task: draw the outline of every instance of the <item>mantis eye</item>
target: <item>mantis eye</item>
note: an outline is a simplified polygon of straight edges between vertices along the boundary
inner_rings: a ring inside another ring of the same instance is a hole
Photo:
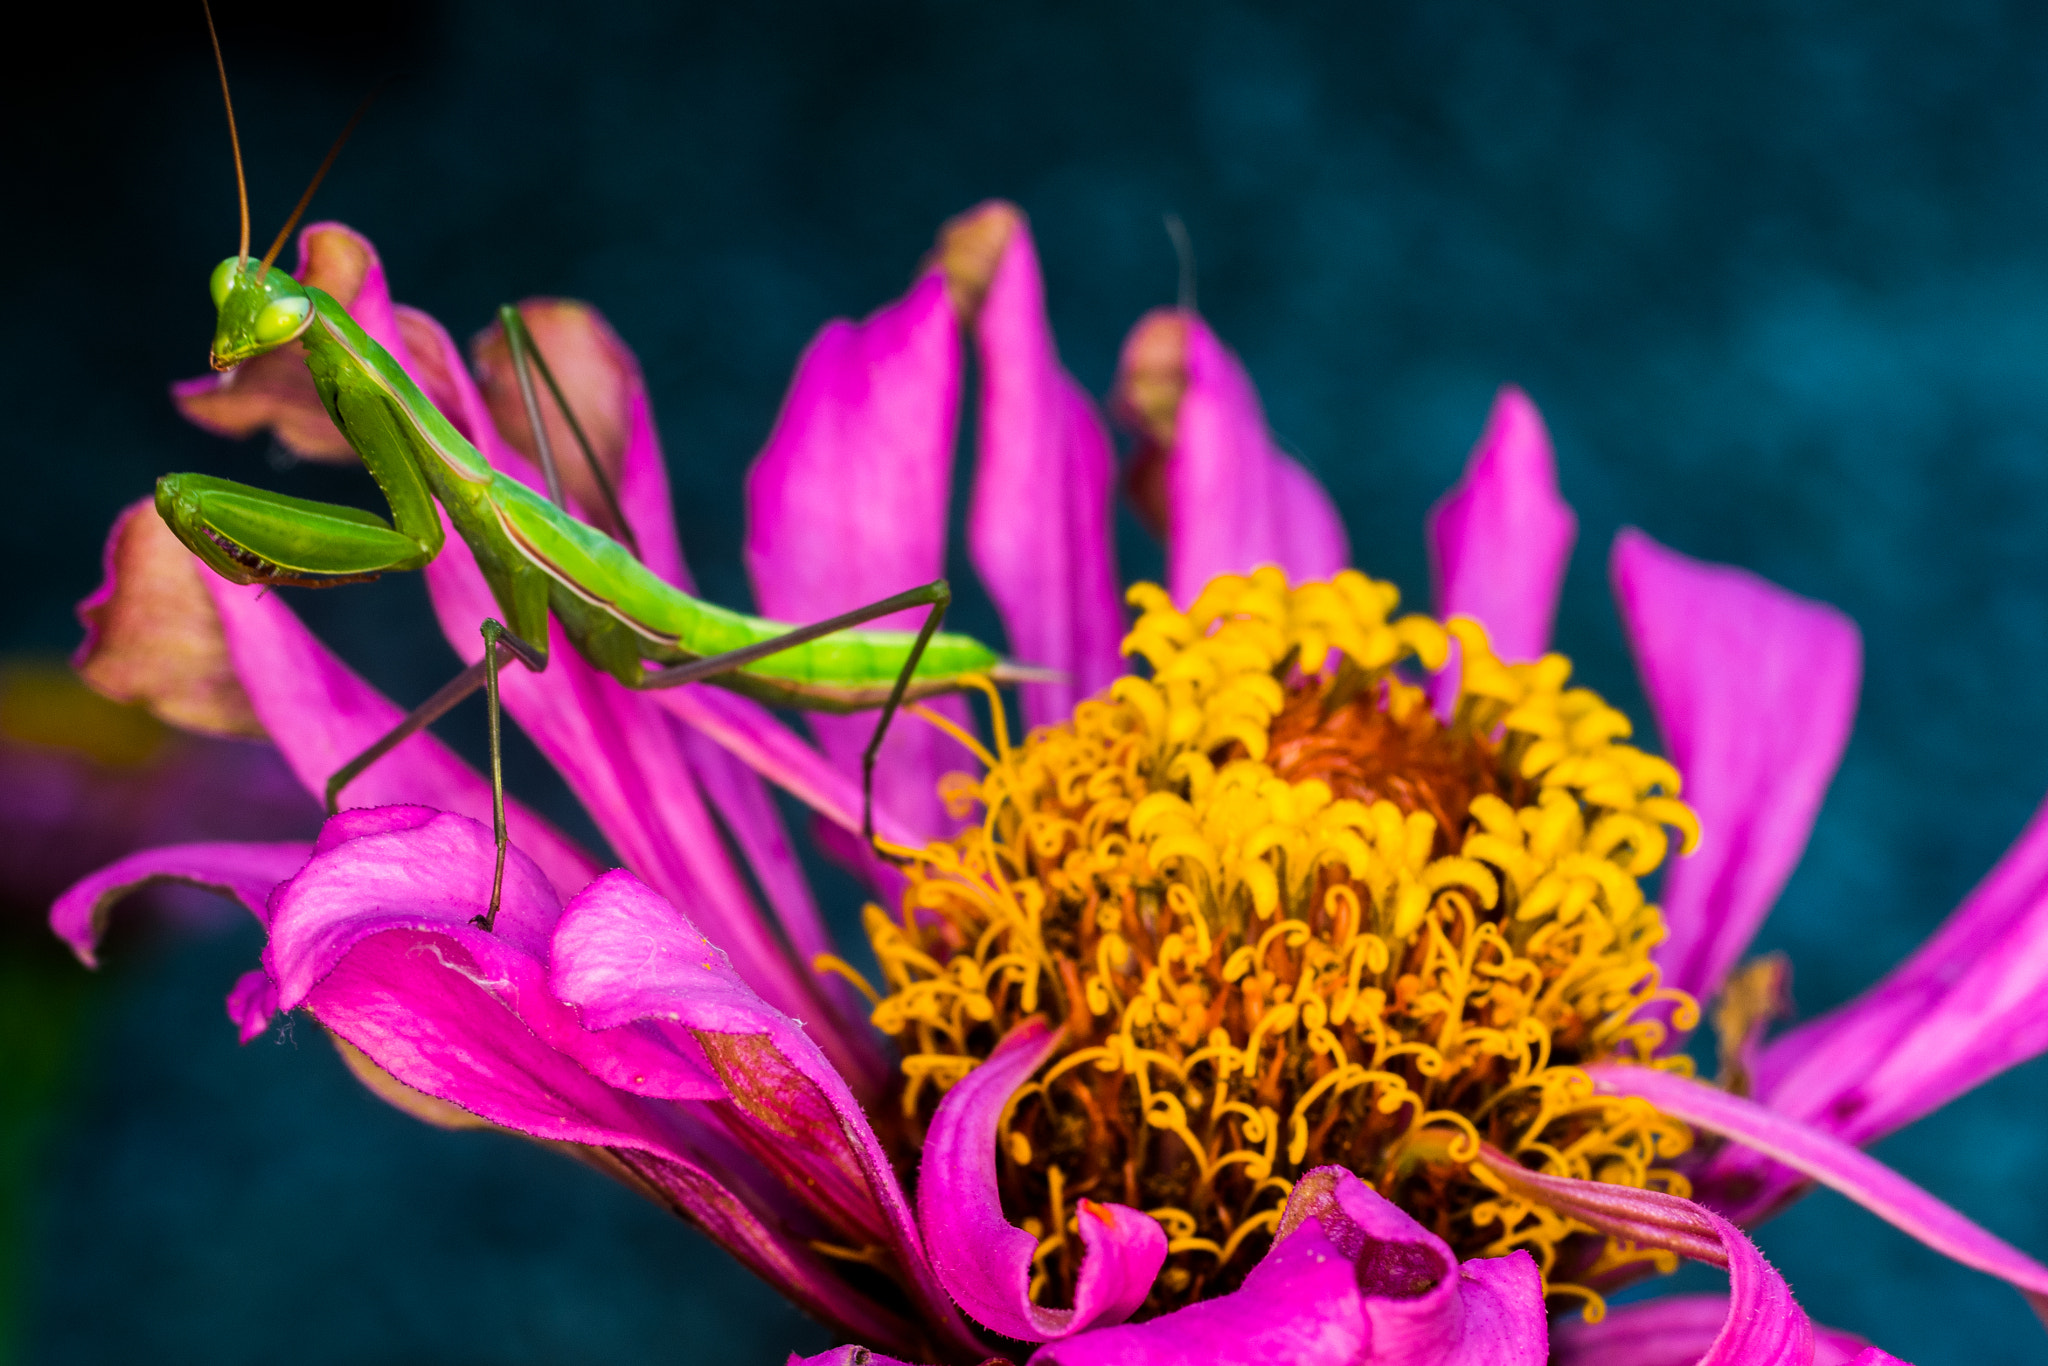
[[[258,313],[253,328],[256,341],[264,345],[279,343],[291,337],[305,321],[311,309],[310,300],[302,296],[276,300],[265,307]]]
[[[211,274],[209,289],[216,309],[222,307],[226,299],[237,264],[237,258],[229,257],[221,262]]]

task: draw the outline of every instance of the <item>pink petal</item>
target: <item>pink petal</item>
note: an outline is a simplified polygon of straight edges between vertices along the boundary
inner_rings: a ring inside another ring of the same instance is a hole
[[[1015,221],[975,323],[982,386],[978,413],[977,472],[968,529],[970,555],[1003,618],[1013,654],[1024,663],[1064,671],[1067,681],[1026,685],[1021,696],[1026,724],[1035,727],[1067,718],[1076,702],[1101,690],[1123,671],[1118,645],[1125,628],[1112,543],[1113,458],[1109,438],[1092,401],[1060,363],[1045,312],[1043,287],[1034,245],[1024,218],[1013,210]]]
[[[1037,1238],[1010,1223],[1002,1210],[997,1171],[998,1123],[1011,1096],[1056,1050],[1061,1034],[1038,1016],[1012,1029],[989,1057],[944,1095],[927,1133],[918,1178],[918,1216],[940,1281],[971,1317],[1004,1336],[1034,1343],[1060,1339],[1098,1325],[1121,1323],[1142,1305],[1167,1255],[1167,1238],[1155,1218],[1125,1206],[1082,1200],[1077,1223],[1085,1246],[1072,1309],[1047,1309],[1032,1303],[1029,1292]]]
[[[1950,1258],[2015,1284],[2041,1312],[2048,1313],[2048,1268],[2009,1245],[1868,1155],[1815,1127],[1689,1078],[1645,1067],[1600,1065],[1586,1069],[1599,1088],[1610,1093],[1643,1097],[1665,1113],[1732,1140],[1826,1185]]]
[[[857,323],[828,323],[805,351],[774,430],[747,478],[748,530],[745,557],[761,613],[792,624],[814,621],[941,578],[945,564],[945,537],[962,362],[955,318],[942,272],[924,274],[905,297]],[[935,789],[942,774],[963,766],[955,742],[912,720],[892,731],[875,776],[878,795],[926,838],[954,828]],[[854,774],[875,722],[870,715],[809,717],[820,746],[843,771]],[[876,626],[914,630],[922,611],[889,618]],[[948,713],[964,722],[966,710],[948,700]]]
[[[96,948],[114,904],[129,894],[155,882],[172,882],[199,887],[239,901],[262,923],[268,924],[267,902],[275,886],[300,870],[313,850],[310,843],[295,841],[269,844],[227,842],[188,844],[146,849],[130,855],[82,879],[58,897],[50,912],[50,927],[87,966],[97,967]]]
[[[1311,474],[1279,449],[1268,432],[1256,390],[1237,357],[1220,342],[1198,314],[1159,309],[1136,325],[1126,342],[1119,380],[1120,391],[1127,388],[1139,354],[1170,326],[1185,329],[1181,360],[1185,383],[1172,418],[1173,441],[1164,455],[1164,494],[1167,540],[1167,587],[1175,601],[1189,604],[1209,580],[1221,574],[1247,572],[1261,564],[1277,564],[1296,582],[1329,578],[1348,564],[1348,540],[1333,502]]]
[[[1756,1071],[1757,1100],[1859,1147],[1918,1118],[1987,1079],[2048,1049],[2048,807],[2043,807],[2003,858],[1932,937],[1882,981],[1851,1003],[1787,1033],[1763,1049]]]
[[[578,1010],[585,1027],[602,1038],[647,1038],[688,1057],[705,1056],[747,1122],[731,1126],[738,1141],[832,1224],[839,1238],[878,1243],[891,1251],[927,1321],[943,1340],[969,1351],[980,1350],[934,1278],[889,1160],[848,1086],[800,1025],[762,1000],[734,970],[730,960],[677,910],[626,872],[611,872],[571,901],[553,936],[552,990]],[[660,1073],[619,1083],[647,1095],[667,1095]]]
[[[1482,1147],[1482,1160],[1512,1186],[1519,1185],[1555,1210],[1638,1246],[1665,1248],[1728,1270],[1730,1287],[1722,1323],[1696,1366],[1809,1366],[1816,1338],[1810,1322],[1793,1298],[1785,1282],[1737,1227],[1708,1208],[1664,1192],[1546,1175],[1522,1168],[1515,1160],[1490,1147]]]
[[[1446,1245],[1348,1171],[1328,1166],[1305,1174],[1296,1185],[1272,1247],[1238,1290],[1147,1321],[1080,1334],[1045,1347],[1031,1358],[1031,1366],[1256,1366],[1277,1362],[1314,1366],[1542,1366],[1548,1353],[1540,1274],[1528,1253],[1459,1264]]]
[[[319,643],[277,595],[257,586],[233,586],[207,573],[207,586],[220,615],[234,665],[258,717],[303,785],[317,796],[322,794],[328,777],[396,725],[405,714]],[[491,808],[489,782],[429,733],[407,739],[343,790],[342,800],[349,805],[376,806],[412,802],[488,820]],[[513,841],[537,861],[557,887],[578,887],[597,871],[592,860],[553,827],[515,800],[507,799],[507,818]]]
[[[330,823],[322,852],[276,898],[268,963],[286,1009],[303,1003],[326,1026],[407,1087],[537,1138],[591,1146],[604,1166],[694,1221],[734,1255],[813,1314],[879,1340],[900,1340],[903,1325],[852,1289],[798,1238],[750,1207],[758,1175],[740,1169],[696,1101],[677,1103],[641,1098],[617,1083],[650,1076],[670,1096],[723,1098],[726,1088],[704,1061],[634,1030],[593,1034],[548,990],[545,954],[560,911],[539,869],[515,849],[507,862],[503,908],[494,934],[469,923],[487,902],[493,859],[489,829],[463,818],[407,808],[346,814]]]
[[[267,1031],[271,1021],[278,1012],[278,992],[266,972],[259,968],[244,973],[231,988],[225,1002],[226,1011],[231,1021],[237,1025],[240,1042],[246,1045]]]
[[[1711,1349],[1729,1317],[1730,1299],[1724,1294],[1672,1295],[1641,1303],[1612,1307],[1597,1324],[1574,1318],[1558,1325],[1553,1334],[1552,1366],[1694,1366]],[[1873,1366],[1898,1360],[1870,1347],[1856,1336],[1815,1325],[1812,1366]]]
[[[1826,604],[1798,597],[1738,568],[1705,564],[1669,550],[1635,529],[1623,529],[1613,547],[1612,576],[1623,619],[1668,751],[1684,782],[1683,797],[1699,816],[1702,833],[1698,851],[1671,864],[1662,891],[1668,938],[1655,952],[1665,983],[1705,1000],[1713,995],[1745,949],[1797,863],[1849,735],[1860,682],[1861,641],[1853,621]]]
[[[1437,616],[1464,615],[1481,622],[1497,655],[1509,663],[1536,660],[1548,649],[1557,605],[1577,528],[1576,515],[1559,494],[1550,440],[1536,407],[1520,389],[1506,385],[1497,394],[1484,431],[1457,486],[1432,508],[1426,521]],[[1454,663],[1439,675],[1436,688],[1440,706],[1455,698],[1458,674]]]
[[[855,1344],[835,1348],[813,1356],[800,1358],[792,1352],[784,1366],[914,1366],[897,1358],[885,1356]]]

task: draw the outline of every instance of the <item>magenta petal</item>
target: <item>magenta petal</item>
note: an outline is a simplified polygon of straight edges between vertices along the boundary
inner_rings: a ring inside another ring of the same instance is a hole
[[[914,1366],[897,1358],[885,1356],[856,1345],[846,1345],[809,1357],[799,1358],[792,1352],[784,1366]]]
[[[404,712],[353,672],[312,635],[278,596],[259,587],[230,585],[209,573],[204,577],[220,617],[236,670],[258,717],[305,788],[319,796],[329,776],[401,721]],[[343,801],[354,807],[410,802],[488,819],[491,806],[489,782],[429,733],[411,736],[344,790]],[[576,888],[596,873],[594,862],[523,804],[507,799],[507,814],[513,840],[540,864],[556,887]]]
[[[1807,1121],[1859,1146],[1916,1119],[1987,1079],[2048,1049],[2048,807],[2041,808],[2009,851],[1935,934],[1881,982],[1854,1001],[1776,1039],[1762,1050],[1755,1073],[1756,1099],[1775,1110]]]
[[[1552,1335],[1551,1366],[1695,1366],[1712,1347],[1727,1322],[1731,1300],[1725,1294],[1672,1295],[1645,1302],[1610,1308],[1597,1324],[1574,1318],[1558,1325]],[[1897,1361],[1853,1335],[1815,1325],[1812,1366],[1872,1366]]]
[[[1684,781],[1683,797],[1700,818],[1700,847],[1669,866],[1662,897],[1668,939],[1654,951],[1666,984],[1705,1000],[1713,995],[1745,949],[1797,863],[1849,735],[1860,683],[1861,640],[1853,621],[1826,604],[1798,597],[1740,569],[1703,563],[1669,550],[1636,529],[1623,529],[1614,545],[1611,572],[1626,628],[1670,757]]]
[[[247,1044],[263,1034],[279,1010],[278,990],[266,972],[259,968],[244,973],[231,988],[225,1002],[226,1011],[231,1021],[237,1025],[240,1043]]]
[[[1041,275],[1029,228],[1019,215],[974,325],[981,366],[976,478],[968,529],[970,554],[1004,621],[1012,652],[1023,663],[1064,671],[1066,681],[1025,685],[1022,705],[1027,726],[1049,725],[1070,715],[1074,703],[1103,689],[1123,671],[1118,645],[1125,629],[1112,542],[1114,461],[1109,436],[1092,401],[1060,363],[1045,312]]]
[[[745,556],[759,608],[769,618],[794,623],[814,621],[938,579],[944,574],[947,515],[962,361],[955,317],[941,271],[924,274],[905,297],[856,324],[842,320],[827,324],[805,351],[772,434],[747,479],[748,527]],[[876,775],[877,792],[925,838],[953,828],[934,789],[941,775],[964,764],[955,742],[914,721],[895,729],[883,751]],[[820,746],[844,772],[857,773],[859,756],[874,729],[872,716],[809,718]],[[879,626],[915,629],[922,611],[890,617]],[[965,710],[948,701],[949,714],[964,721]]]
[[[1032,1366],[1255,1366],[1278,1362],[1304,1366],[1543,1366],[1548,1352],[1540,1273],[1527,1252],[1459,1265],[1446,1245],[1348,1171],[1328,1166],[1306,1174],[1296,1184],[1273,1247],[1236,1292],[1191,1305],[1153,1320],[1092,1331],[1049,1345],[1033,1356]]]
[[[1186,385],[1177,410],[1174,444],[1167,460],[1168,588],[1176,603],[1190,603],[1210,579],[1224,573],[1245,573],[1263,563],[1279,565],[1294,582],[1329,578],[1347,565],[1350,551],[1342,522],[1328,494],[1309,472],[1279,449],[1268,432],[1257,392],[1237,357],[1219,341],[1200,316],[1187,314]]]
[[[1167,1255],[1167,1239],[1157,1220],[1130,1207],[1082,1201],[1078,1222],[1085,1246],[1072,1309],[1045,1309],[1030,1302],[1029,1287],[1037,1238],[1009,1222],[1001,1207],[996,1161],[999,1120],[1012,1094],[1053,1054],[1061,1035],[1041,1017],[1033,1017],[1011,1030],[984,1062],[951,1088],[940,1102],[926,1136],[917,1190],[919,1220],[941,1283],[969,1315],[996,1332],[1021,1341],[1044,1342],[1126,1319],[1143,1303]]]
[[[80,880],[57,898],[50,911],[50,927],[87,966],[97,966],[96,947],[113,905],[128,894],[154,882],[168,881],[200,887],[240,901],[262,923],[268,923],[267,903],[273,888],[299,870],[313,851],[309,843],[298,841],[269,844],[225,842],[166,846],[138,851]]]
[[[2015,1284],[2040,1311],[2048,1312],[2048,1267],[2033,1260],[1870,1156],[1819,1129],[1693,1079],[1645,1067],[1600,1065],[1586,1068],[1598,1087],[1610,1093],[1643,1097],[1665,1113],[1729,1139],[1826,1185],[1950,1258]]]
[[[593,882],[566,907],[553,939],[552,990],[578,1010],[585,1027],[601,1037],[645,1037],[687,1056],[707,1056],[747,1123],[733,1125],[735,1137],[837,1228],[840,1236],[879,1243],[892,1251],[936,1334],[967,1351],[979,1349],[935,1280],[893,1170],[856,1098],[801,1025],[764,1002],[734,970],[728,958],[682,914],[629,874],[620,870]],[[619,1082],[644,1094],[664,1095],[659,1076]]]
[[[1474,448],[1460,483],[1432,508],[1426,522],[1437,616],[1465,615],[1483,624],[1496,655],[1508,662],[1534,661],[1548,649],[1554,618],[1577,527],[1575,514],[1559,494],[1551,443],[1535,404],[1518,388],[1506,385],[1497,394],[1483,434]],[[1436,691],[1441,706],[1456,697],[1457,675],[1455,664],[1439,675]]]

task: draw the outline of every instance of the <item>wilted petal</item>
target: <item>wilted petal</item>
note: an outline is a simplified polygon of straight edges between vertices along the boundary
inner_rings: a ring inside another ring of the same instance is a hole
[[[93,689],[119,702],[140,704],[166,723],[205,735],[268,738],[234,669],[220,620],[205,586],[212,574],[185,548],[158,515],[150,497],[124,507],[110,529],[103,554],[104,576],[101,585],[76,608],[87,635],[73,657],[73,666]]]
[[[173,400],[183,415],[198,426],[221,435],[241,438],[266,429],[295,456],[327,462],[353,462],[356,456],[329,417],[316,392],[301,348],[288,347],[251,359],[225,374],[211,374],[172,385]],[[368,239],[339,223],[324,222],[310,225],[300,233],[298,263],[292,274],[301,284],[322,289],[343,304],[369,335],[393,350],[398,334],[382,264]]]
[[[1497,1178],[1533,1199],[1610,1235],[1642,1247],[1663,1248],[1728,1270],[1730,1286],[1721,1327],[1696,1366],[1808,1366],[1814,1356],[1814,1329],[1782,1278],[1738,1228],[1708,1208],[1664,1192],[1546,1175],[1525,1169],[1511,1157],[1484,1146],[1480,1159]]]
[[[1307,1173],[1297,1182],[1268,1253],[1235,1292],[1191,1305],[1145,1323],[1102,1329],[1049,1345],[1032,1357],[1032,1366],[1256,1366],[1279,1362],[1305,1366],[1542,1366],[1548,1352],[1540,1273],[1527,1252],[1460,1265],[1445,1244],[1347,1170],[1327,1166]]]
[[[303,867],[314,846],[295,841],[266,844],[223,842],[168,846],[138,851],[86,877],[59,896],[50,912],[50,927],[87,966],[97,966],[96,949],[114,904],[129,894],[153,883],[170,882],[199,887],[239,901],[262,923],[268,924],[267,902],[274,887]]]
[[[1060,363],[1046,314],[1040,269],[1027,222],[1015,206],[993,201],[953,221],[941,232],[939,253],[960,317],[971,320],[980,361],[976,478],[968,527],[969,552],[1004,621],[1012,652],[1021,662],[1065,672],[1066,681],[1024,685],[1022,705],[1027,726],[1047,725],[1070,715],[1074,703],[1101,690],[1123,671],[1118,645],[1125,628],[1112,543],[1114,461],[1110,440],[1092,401]]]
[[[1787,1033],[1764,1048],[1756,1066],[1756,1097],[1761,1103],[1860,1146],[1917,1119],[1992,1076],[2048,1049],[2048,807],[2038,810],[2015,844],[1938,931],[1885,979],[1851,1003]]]
[[[1508,663],[1538,659],[1548,648],[1557,605],[1577,528],[1575,513],[1559,494],[1550,440],[1536,407],[1520,389],[1506,385],[1497,394],[1484,432],[1473,450],[1460,483],[1432,508],[1426,521],[1437,617],[1468,616],[1483,624],[1495,654]],[[1455,698],[1458,676],[1455,660],[1435,682],[1440,706]]]
[[[1815,816],[1848,739],[1860,685],[1861,641],[1853,621],[1826,604],[1798,597],[1744,570],[1697,561],[1661,546],[1640,531],[1624,528],[1613,545],[1612,574],[1622,616],[1671,760],[1684,781],[1683,797],[1699,816],[1702,837],[1696,853],[1671,863],[1661,896],[1668,938],[1655,952],[1665,983],[1703,1000],[1713,995],[1754,935],[1804,850]]]
[[[1277,447],[1267,429],[1258,396],[1240,362],[1193,312],[1161,308],[1141,319],[1125,343],[1112,406],[1145,439],[1133,469],[1140,508],[1162,522],[1167,545],[1167,588],[1177,603],[1189,604],[1211,578],[1224,573],[1244,573],[1263,563],[1279,565],[1294,582],[1329,578],[1349,563],[1348,541],[1333,502],[1311,474]]]
[[[1729,1139],[1833,1189],[1937,1251],[1956,1261],[2013,1283],[2043,1315],[2048,1315],[2048,1269],[1866,1154],[1815,1127],[1689,1078],[1647,1067],[1600,1065],[1586,1069],[1598,1087],[1609,1093],[1642,1097],[1670,1116]]]
[[[1002,1335],[1031,1343],[1056,1340],[1100,1324],[1120,1323],[1142,1305],[1167,1255],[1167,1238],[1155,1219],[1130,1207],[1082,1200],[1077,1218],[1084,1248],[1072,1309],[1047,1309],[1031,1303],[1030,1289],[1037,1238],[1009,1222],[1001,1207],[996,1160],[1000,1117],[1011,1096],[1055,1051],[1062,1035],[1041,1017],[1034,1017],[1011,1030],[986,1059],[944,1095],[926,1135],[917,1190],[919,1221],[941,1283],[970,1316]]]
[[[1553,1332],[1551,1366],[1695,1366],[1711,1350],[1727,1320],[1731,1301],[1725,1294],[1672,1295],[1645,1302],[1610,1308],[1597,1324],[1574,1318],[1558,1325]],[[1852,1335],[1815,1324],[1812,1366],[1872,1366],[1899,1361]]]
[[[857,323],[840,320],[828,324],[806,349],[773,432],[747,479],[748,529],[745,558],[761,613],[792,624],[819,620],[943,577],[951,469],[962,363],[956,322],[942,271],[925,273],[904,298]],[[894,728],[876,768],[876,792],[924,838],[953,828],[935,791],[939,777],[963,763],[954,741],[914,721]],[[821,748],[846,772],[855,773],[875,722],[870,715],[810,717]],[[923,619],[921,608],[874,623],[879,628],[915,629]],[[959,721],[967,715],[954,699],[937,704]]]
[[[734,1137],[845,1236],[886,1247],[936,1337],[970,1351],[977,1347],[935,1279],[890,1163],[852,1091],[799,1024],[764,1002],[736,972],[724,953],[677,910],[628,873],[618,870],[596,881],[569,903],[554,934],[552,990],[579,1010],[584,1026],[602,1037],[643,1037],[691,1058],[706,1058],[746,1122],[733,1125]],[[650,1071],[645,1078],[622,1079],[620,1085],[657,1097],[667,1095],[661,1073]]]

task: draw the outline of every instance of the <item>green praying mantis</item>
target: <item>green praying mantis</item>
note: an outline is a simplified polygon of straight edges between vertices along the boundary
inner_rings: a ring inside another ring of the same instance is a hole
[[[738,613],[691,597],[654,574],[624,545],[567,512],[531,374],[537,368],[569,423],[618,527],[626,527],[615,492],[515,307],[500,311],[550,497],[498,472],[431,402],[398,362],[326,292],[302,285],[272,263],[355,124],[352,118],[268,252],[252,264],[247,190],[225,67],[209,7],[207,18],[228,115],[241,208],[240,246],[210,276],[218,323],[209,358],[218,371],[293,343],[301,345],[324,408],[381,489],[392,516],[295,498],[212,476],[170,473],[157,482],[155,508],[181,541],[215,572],[235,583],[325,587],[421,568],[441,553],[445,533],[436,503],[472,552],[505,619],[483,621],[484,655],[329,780],[325,796],[331,813],[344,786],[389,750],[483,686],[488,702],[496,866],[489,908],[475,921],[488,931],[495,923],[508,844],[503,793],[498,677],[501,651],[537,672],[546,668],[550,615],[585,659],[631,689],[661,689],[706,680],[774,705],[840,713],[881,708],[863,759],[863,836],[873,847],[873,767],[891,721],[904,701],[967,689],[984,677],[1014,682],[1048,675],[1009,663],[975,638],[938,631],[952,594],[942,578],[816,623],[795,627]],[[887,614],[920,607],[927,613],[916,632],[854,629]]]

